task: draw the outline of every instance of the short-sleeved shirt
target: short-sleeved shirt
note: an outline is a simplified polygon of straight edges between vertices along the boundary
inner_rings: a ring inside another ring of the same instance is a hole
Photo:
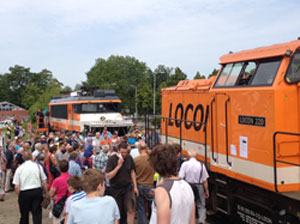
[[[82,199],[86,197],[86,193],[83,191],[79,191],[74,193],[66,200],[66,213],[69,213],[70,212],[71,206],[74,202]]]
[[[135,138],[130,138],[129,137],[128,142],[130,145],[134,145],[137,141],[137,139]]]
[[[18,153],[17,152],[16,159],[18,162],[17,161],[18,165],[19,165],[23,164],[24,160],[22,154]]]
[[[93,146],[90,144],[85,148],[84,153],[84,157],[86,158],[90,158],[92,155]]]
[[[131,156],[129,155],[127,155],[123,162],[122,166],[114,177],[114,178],[111,179],[110,182],[111,187],[116,188],[125,188],[132,183],[131,175],[131,171],[134,170],[135,170],[135,165],[133,160]],[[113,155],[108,159],[106,171],[108,173],[115,169],[116,165],[117,166],[119,158],[117,155]]]
[[[60,162],[63,158],[63,153],[59,150],[57,150],[56,153],[56,157],[58,162]]]
[[[179,172],[179,176],[185,180],[189,183],[203,183],[209,176],[207,171],[203,163],[201,163],[194,158],[192,158],[188,161],[183,163],[181,167]]]
[[[69,162],[69,168],[68,173],[71,175],[76,175],[81,177],[82,174],[80,166],[75,162],[75,161],[71,160]]]
[[[46,180],[47,178],[44,172],[42,167],[38,164],[31,161],[26,161],[19,167],[18,167],[15,173],[13,180],[13,184],[21,186],[20,187],[20,191],[34,189],[42,187],[42,183],[41,185],[42,180]]]
[[[100,143],[102,145],[100,146],[106,145],[110,145],[111,143],[109,139],[102,139]]]
[[[145,155],[141,155],[135,158],[134,159],[135,164],[136,168],[136,176],[137,184],[139,184],[147,186],[152,186],[153,184],[153,177],[155,173],[148,160],[148,156],[147,154]]]
[[[7,161],[6,167],[7,169],[11,169],[11,167],[13,160],[13,152],[11,150],[7,150],[5,153]]]
[[[102,171],[105,167],[106,169],[107,160],[108,162],[108,157],[106,153],[102,152],[99,154],[95,157],[94,157],[93,161],[93,165],[96,169]]]
[[[99,138],[94,138],[93,141],[93,145],[97,154],[98,153],[100,152],[100,140],[101,142],[100,138],[98,139]]]
[[[60,176],[53,181],[52,187],[56,189],[56,194],[57,196],[55,202],[56,203],[65,195],[68,189],[67,182],[70,176],[69,173],[62,173]]]
[[[120,213],[116,202],[113,197],[109,196],[102,196],[104,197],[84,198],[73,203],[71,207],[68,219],[68,224],[113,224],[115,220],[120,220]]]

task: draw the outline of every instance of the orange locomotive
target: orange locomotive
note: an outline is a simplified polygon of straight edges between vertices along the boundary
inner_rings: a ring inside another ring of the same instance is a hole
[[[204,80],[188,80],[180,81],[177,86],[163,89],[162,94],[162,109],[161,136],[163,142],[177,142],[181,144],[183,149],[187,151],[193,148],[199,151],[199,159],[205,161],[211,176],[210,180],[212,193],[211,202],[213,209],[233,216],[237,222],[254,223],[300,223],[300,95],[300,39],[287,43],[253,49],[225,55],[220,58],[221,69],[217,76]]]

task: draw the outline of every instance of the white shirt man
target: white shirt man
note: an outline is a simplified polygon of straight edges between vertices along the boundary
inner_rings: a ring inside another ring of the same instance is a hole
[[[198,198],[196,194],[195,196],[196,204],[198,212],[199,218],[199,223],[205,223],[206,216],[205,199],[209,197],[208,182],[207,180],[209,176],[204,164],[196,159],[197,154],[195,150],[191,150],[190,149],[189,154],[191,158],[188,161],[183,163],[181,167],[179,172],[179,176],[191,184],[191,185],[193,189],[193,186],[197,188],[198,192]]]
[[[47,196],[48,192],[46,179],[47,179],[42,167],[38,164],[31,161],[33,157],[29,151],[25,151],[23,155],[25,162],[19,167],[18,167],[14,176],[13,183],[15,186],[16,193],[17,193],[19,198],[18,200],[21,216],[20,223],[28,223],[29,219],[29,211],[31,211],[33,217],[34,223],[42,223],[42,212],[41,203],[43,199],[43,192],[42,187]]]
[[[96,154],[99,154],[100,152],[100,143],[101,141],[100,136],[100,132],[97,132],[95,138],[93,140],[93,146],[96,152]]]

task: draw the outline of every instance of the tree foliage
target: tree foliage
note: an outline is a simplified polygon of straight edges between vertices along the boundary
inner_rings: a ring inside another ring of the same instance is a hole
[[[156,114],[160,113],[161,103],[161,88],[171,86],[177,85],[178,81],[186,79],[187,76],[178,67],[173,69],[160,64],[153,72],[147,67],[145,63],[139,61],[133,57],[114,56],[110,56],[107,60],[100,58],[96,60],[96,64],[87,73],[87,81],[82,83],[83,86],[92,88],[115,89],[117,94],[122,99],[122,112],[126,114],[133,114],[135,111],[135,88],[137,88],[137,99],[139,115],[147,114],[153,112],[153,97],[155,97]],[[173,70],[175,74],[172,74]]]
[[[50,99],[47,102],[45,98],[41,98],[46,94],[52,94],[53,90],[51,89],[59,89],[58,94],[61,89],[62,85],[58,80],[54,78],[51,71],[44,69],[40,72],[36,73],[30,71],[30,69],[22,66],[17,65],[9,68],[9,72],[4,74],[5,75],[0,75],[0,101],[7,101],[30,110],[30,115],[36,111],[33,112],[33,105],[39,105],[44,108],[48,103]],[[38,102],[43,102],[39,104]]]
[[[96,64],[87,72],[87,81],[83,83],[83,86],[105,89],[115,89],[117,94],[121,99],[123,103],[122,104],[123,113],[127,113],[132,114],[135,112],[135,87],[139,86],[140,83],[145,82],[149,82],[150,70],[145,63],[139,61],[133,57],[113,56],[112,54],[107,60],[100,58],[96,60]],[[139,97],[141,95],[139,92],[144,90],[138,88]],[[139,110],[143,110],[140,104],[139,106]]]
[[[161,93],[163,88],[177,85],[180,80],[185,80],[188,76],[178,67],[173,68],[162,65],[158,65],[153,71],[144,63],[133,57],[113,55],[106,59],[99,58],[95,61],[95,65],[86,73],[86,80],[80,84],[76,84],[75,91],[82,88],[103,89],[114,89],[122,101],[122,112],[126,114],[134,114],[136,101],[138,106],[139,115],[150,114],[153,112],[153,101],[155,96],[155,113],[160,115],[161,109]],[[10,67],[8,72],[0,76],[0,101],[7,101],[25,108],[29,110],[32,119],[34,119],[34,114],[38,108],[45,109],[52,96],[57,95],[63,92],[69,92],[73,90],[68,86],[63,87],[63,84],[58,81],[49,70],[45,69],[37,73],[31,72],[29,68],[17,65]],[[206,77],[197,72],[194,79],[202,79]],[[214,69],[208,77],[218,74],[218,70]],[[137,91],[137,102],[136,98],[136,89]]]
[[[208,79],[209,78],[213,76],[216,76],[218,74],[219,70],[215,69],[213,69],[212,73],[208,75]]]
[[[199,72],[197,72],[193,79],[195,80],[198,79],[205,79],[206,78],[203,74],[202,76]]]

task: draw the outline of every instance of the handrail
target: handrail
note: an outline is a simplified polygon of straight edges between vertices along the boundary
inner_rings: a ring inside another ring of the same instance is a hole
[[[229,160],[229,154],[228,139],[228,102],[230,102],[230,99],[229,96],[225,102],[225,122],[226,130],[225,128],[226,133],[225,131],[226,135],[226,160],[228,165],[232,166],[232,164]]]
[[[182,123],[185,122],[189,122],[197,124],[201,124],[204,125],[204,129],[205,139],[204,145],[205,153],[205,164],[207,167],[207,123],[205,122],[188,120],[175,118],[161,116],[159,115],[146,115],[145,126],[146,131],[149,131],[150,123],[150,118],[160,117],[161,119],[166,121],[166,143],[168,143],[168,122],[171,120],[176,121],[180,121],[180,146],[182,146]],[[147,137],[148,143],[150,140],[149,133],[148,135],[147,133]]]
[[[211,146],[212,158],[216,163],[217,161],[217,160],[214,156],[214,139],[213,124],[213,103],[215,102],[215,98],[213,98],[213,100],[211,102]]]
[[[274,181],[275,191],[278,192],[277,179],[277,162],[300,167],[300,164],[297,164],[284,161],[280,160],[277,160],[276,151],[276,136],[280,134],[286,135],[299,136],[300,136],[300,133],[283,132],[279,131],[277,132],[275,132],[273,136],[273,155],[274,171]]]

